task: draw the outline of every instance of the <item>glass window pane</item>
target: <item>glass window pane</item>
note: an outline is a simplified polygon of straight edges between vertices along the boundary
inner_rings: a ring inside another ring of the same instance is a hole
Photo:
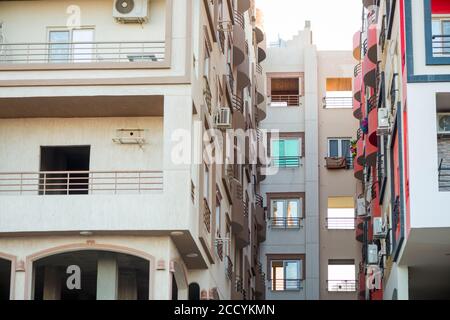
[[[332,157],[338,157],[339,155],[338,144],[338,140],[329,140],[329,156]]]
[[[299,273],[299,261],[286,261],[285,264],[285,273],[286,285],[286,289],[298,289],[299,285],[300,274]]]
[[[299,141],[297,140],[285,140],[285,156],[292,157],[298,157],[299,155]]]
[[[348,158],[351,156],[350,151],[350,140],[342,140],[342,156]]]
[[[51,43],[49,49],[49,62],[66,62],[69,60],[70,46],[69,42],[70,42],[70,31],[50,31],[49,36],[49,42]]]
[[[73,36],[72,34],[74,44],[73,45],[73,58],[74,62],[92,62],[93,58],[93,50],[94,48],[92,43],[94,40],[94,29],[82,29],[80,30],[73,30]]]

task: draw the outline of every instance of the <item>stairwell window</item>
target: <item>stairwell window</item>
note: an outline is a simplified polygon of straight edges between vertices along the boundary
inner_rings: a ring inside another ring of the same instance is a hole
[[[352,95],[352,78],[327,78],[326,81],[326,95],[323,100],[325,108],[331,109],[342,108],[352,108],[352,104],[353,100]]]
[[[293,229],[300,228],[301,224],[303,205],[303,199],[275,199],[271,201],[271,228],[289,229]]]
[[[328,197],[327,222],[327,226],[329,230],[353,230],[355,227],[355,216],[354,201],[353,197]]]
[[[337,158],[345,160],[346,161],[342,161],[342,167],[349,169],[353,167],[353,159],[351,155],[351,149],[350,151],[351,143],[351,138],[328,138],[328,158],[332,158],[336,159]]]
[[[355,292],[357,288],[355,260],[328,260],[328,274],[327,287],[329,292]]]
[[[296,291],[301,290],[301,284],[303,277],[303,260],[271,260],[271,291]]]
[[[300,166],[301,152],[301,139],[295,138],[291,138],[287,139],[271,140],[271,151],[272,165],[276,167],[283,168],[295,168]]]

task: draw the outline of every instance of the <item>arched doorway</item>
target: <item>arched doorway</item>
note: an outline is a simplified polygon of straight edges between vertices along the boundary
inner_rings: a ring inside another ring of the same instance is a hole
[[[10,260],[8,260],[0,258],[0,301],[8,300],[10,299],[11,287],[11,270],[12,264]]]
[[[200,288],[199,284],[195,283],[191,283],[190,285],[189,283],[188,296],[188,300],[200,300]]]
[[[52,255],[33,261],[33,284],[32,297],[36,300],[149,300],[150,264],[148,260],[129,254],[98,250],[79,250]]]

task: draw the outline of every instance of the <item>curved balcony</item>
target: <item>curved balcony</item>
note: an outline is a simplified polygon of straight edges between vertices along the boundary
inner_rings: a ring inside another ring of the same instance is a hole
[[[369,131],[368,136],[368,142],[374,146],[377,146],[378,140],[377,132],[378,126],[378,107],[377,109],[378,100],[376,94],[369,99],[368,103],[369,107],[368,120],[368,129]]]
[[[266,104],[264,103],[262,103],[257,106],[257,119],[258,121],[262,121],[267,117],[266,108]]]
[[[264,33],[261,27],[257,25],[256,25],[254,29],[255,33],[255,39],[257,44],[262,43],[260,42],[264,41]]]
[[[358,180],[362,181],[363,180],[364,168],[363,166],[356,162],[354,162],[354,177]]]
[[[232,213],[231,218],[231,225],[233,234],[238,234],[244,230],[245,225],[245,219],[249,225],[247,220],[244,214],[244,210],[243,191],[241,183],[236,179],[232,179],[231,184]],[[248,230],[248,225],[247,228]]]
[[[250,9],[251,4],[251,0],[238,0],[237,3],[237,10],[241,13],[243,13]]]
[[[243,62],[238,66],[237,71],[237,91],[240,91],[247,87],[251,84],[251,81],[249,75],[250,71],[249,70],[249,61],[248,56],[246,56]]]
[[[240,129],[245,130],[246,128],[245,118],[243,112],[243,102],[241,98],[235,95],[234,94],[232,98],[233,100],[233,105],[232,124],[234,129]]]
[[[363,135],[361,129],[359,129],[357,135],[357,152],[356,161],[359,165],[363,166],[365,164],[364,151],[364,142]]]
[[[376,165],[377,159],[377,157],[378,147],[368,142],[366,143],[365,156],[365,160],[367,165],[372,167]]]
[[[367,55],[371,62],[375,64],[377,63],[378,47],[377,26],[376,24],[373,24],[369,26],[367,39],[366,38],[367,44]]]
[[[362,1],[365,8],[370,8],[372,6],[377,6],[377,0],[364,0]]]
[[[355,66],[354,70],[353,89],[353,96],[356,101],[361,102],[362,81],[362,76],[361,63],[359,63]]]
[[[362,118],[362,104],[360,102],[353,98],[353,114],[356,119],[361,120]]]
[[[267,55],[265,49],[260,46],[258,46],[258,63],[260,63],[266,59]]]
[[[353,39],[353,57],[358,61],[362,60],[361,59],[361,31],[358,31],[354,34]]]
[[[357,241],[362,242],[363,242],[364,234],[364,219],[360,217],[359,216],[356,220],[355,236]]]
[[[234,14],[235,18],[235,24],[233,28],[233,62],[235,66],[239,65],[244,61],[246,49],[245,44],[244,18],[242,14],[237,11],[236,10]]]
[[[363,70],[363,74],[364,84],[372,88],[376,88],[376,68],[377,70],[376,63],[375,63],[369,58],[368,54],[366,54],[363,61],[363,67],[362,65]]]

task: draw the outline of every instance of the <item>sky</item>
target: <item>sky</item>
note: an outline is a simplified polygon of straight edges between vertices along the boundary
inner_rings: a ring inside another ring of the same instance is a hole
[[[304,29],[305,20],[310,20],[312,25],[313,39],[319,50],[352,50],[352,38],[355,32],[360,28],[361,24],[362,0],[256,0],[257,6],[264,12],[264,26],[268,41],[276,41],[279,35],[283,40],[288,40],[300,30]]]

